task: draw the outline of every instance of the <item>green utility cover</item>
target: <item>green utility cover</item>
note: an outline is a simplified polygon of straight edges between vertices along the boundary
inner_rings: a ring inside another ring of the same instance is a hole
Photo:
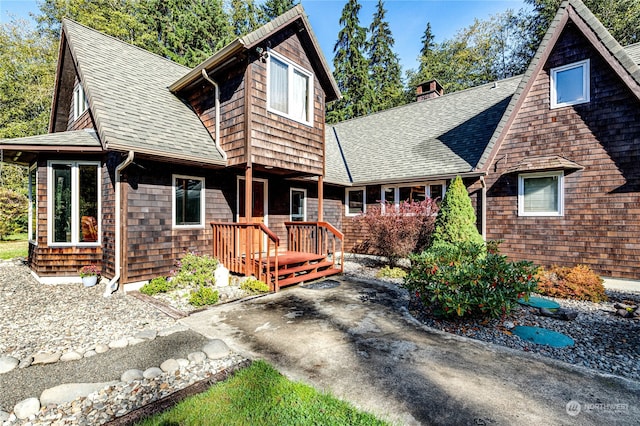
[[[530,296],[528,302],[523,298],[518,299],[518,303],[529,306],[537,308],[555,309],[559,309],[560,305],[557,302],[539,297],[534,296]]]
[[[561,348],[562,347],[573,346],[575,341],[567,335],[543,328],[528,326],[517,326],[513,329],[513,333],[522,339],[528,341],[538,344]]]

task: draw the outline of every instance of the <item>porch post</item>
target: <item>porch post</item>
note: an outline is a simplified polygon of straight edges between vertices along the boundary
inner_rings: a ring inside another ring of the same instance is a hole
[[[319,176],[318,181],[318,222],[322,222],[323,220],[323,207],[324,209],[323,202],[323,176]]]
[[[252,181],[252,167],[248,164],[245,173],[245,209],[244,214],[246,223],[251,223],[252,221],[253,188]],[[250,227],[245,227],[245,257],[246,255],[245,264],[245,276],[249,276],[252,275],[252,266],[249,260],[250,256],[250,250],[253,246],[253,241],[252,241],[254,233]]]

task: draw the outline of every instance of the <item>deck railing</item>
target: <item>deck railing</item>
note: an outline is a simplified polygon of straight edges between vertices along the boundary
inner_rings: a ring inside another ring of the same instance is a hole
[[[269,285],[272,291],[278,291],[278,257],[279,239],[264,223],[245,223],[211,222],[213,233],[213,256],[232,272],[247,275],[252,275]]]
[[[342,272],[344,269],[344,260],[343,245],[344,237],[343,233],[327,222],[284,222],[287,229],[287,251],[311,253],[325,256],[332,261],[334,269],[337,264]]]

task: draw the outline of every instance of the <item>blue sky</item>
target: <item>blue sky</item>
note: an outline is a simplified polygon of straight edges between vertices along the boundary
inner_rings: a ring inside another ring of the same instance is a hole
[[[485,19],[492,15],[509,9],[518,10],[526,5],[521,0],[386,0],[387,17],[395,42],[395,50],[400,57],[404,70],[417,67],[417,58],[421,45],[420,41],[427,23],[430,22],[437,42],[453,37],[457,31],[470,25],[475,18]],[[332,63],[333,51],[339,29],[339,19],[346,0],[302,0],[302,4],[307,12],[313,29],[328,61]],[[29,12],[38,13],[37,0],[0,0],[0,22],[6,22],[13,16],[28,18]],[[359,0],[362,6],[359,17],[362,26],[369,26],[375,11],[377,0]]]

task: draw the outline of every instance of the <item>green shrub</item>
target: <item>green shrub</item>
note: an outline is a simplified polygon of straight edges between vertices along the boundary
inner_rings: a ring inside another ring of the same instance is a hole
[[[470,242],[478,244],[483,244],[483,240],[476,226],[476,216],[466,188],[461,178],[458,175],[451,183],[441,204],[435,224],[435,229],[432,235],[432,241],[437,242],[441,241],[453,243],[466,242]]]
[[[28,198],[24,195],[6,188],[0,188],[0,241],[11,235],[23,231],[24,217],[24,213],[28,208]]]
[[[266,293],[270,292],[269,286],[262,281],[257,279],[253,277],[250,277],[243,280],[240,284],[240,289],[253,293]]]
[[[140,292],[150,296],[154,295],[158,293],[165,293],[174,289],[176,285],[165,277],[156,277],[151,280],[146,284],[141,287]]]
[[[427,251],[420,255],[412,256],[412,267],[403,285],[418,296],[426,306],[432,306],[436,315],[461,317],[471,315],[497,317],[509,313],[517,303],[517,298],[525,296],[536,289],[537,281],[535,276],[536,268],[531,262],[508,262],[505,256],[493,251],[487,251],[484,244],[466,243],[453,244],[440,242],[435,244]]]
[[[200,307],[201,306],[212,305],[217,303],[219,299],[219,295],[217,290],[214,290],[210,287],[202,286],[197,290],[192,292],[190,296],[189,303],[194,306]]]
[[[384,266],[376,275],[377,278],[404,278],[407,274],[404,270],[398,267],[394,267],[392,268],[389,266]]]
[[[586,265],[578,265],[573,268],[554,266],[549,269],[540,268],[537,274],[539,282],[537,291],[541,294],[553,297],[592,301],[596,303],[607,300],[602,279]]]
[[[218,260],[207,255],[200,255],[195,253],[189,252],[182,259],[177,262],[177,270],[174,277],[175,284],[179,287],[192,286],[211,286],[215,285],[215,271],[218,265]]]

